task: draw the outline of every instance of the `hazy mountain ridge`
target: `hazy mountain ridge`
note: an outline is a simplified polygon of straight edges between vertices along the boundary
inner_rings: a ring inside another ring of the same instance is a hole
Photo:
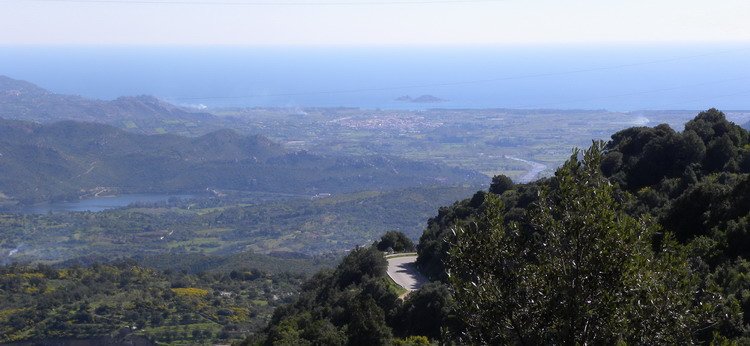
[[[262,136],[242,136],[231,130],[223,130],[195,138],[172,135],[145,135],[127,132],[107,125],[66,121],[46,125],[12,120],[0,120],[0,167],[5,173],[0,179],[0,191],[8,198],[28,202],[56,199],[74,199],[93,193],[172,192],[198,192],[210,189],[221,189],[296,193],[343,192],[373,189],[377,190],[437,184],[476,183],[483,180],[483,175],[471,171],[444,167],[437,165],[381,156],[361,157],[332,157],[285,150],[282,146]]]
[[[189,109],[176,106],[148,95],[122,97],[109,101],[90,99],[75,95],[65,95],[53,93],[29,82],[10,78],[6,76],[0,76],[0,118],[8,118],[46,123],[64,120],[71,120],[104,123],[119,127],[138,129],[144,133],[159,133],[158,127],[165,122],[185,122],[183,126],[196,126],[193,121],[202,122],[216,117],[208,113],[196,112]]]

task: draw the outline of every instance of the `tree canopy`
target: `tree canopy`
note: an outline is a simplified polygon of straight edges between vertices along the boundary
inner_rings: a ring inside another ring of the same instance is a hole
[[[396,231],[387,231],[376,244],[376,248],[381,251],[406,252],[410,252],[415,250],[415,246],[413,242],[404,233]]]
[[[690,271],[681,248],[666,235],[658,248],[653,247],[652,240],[660,229],[651,219],[630,217],[615,199],[614,189],[600,171],[603,144],[595,142],[579,162],[577,150],[556,173],[553,184],[543,190],[537,206],[530,210],[530,229],[524,229],[515,224],[506,226],[502,219],[503,207],[499,196],[487,195],[478,220],[467,227],[456,228],[456,240],[451,246],[448,269],[460,313],[467,326],[464,336],[472,343],[505,344],[578,344],[626,342],[640,344],[688,343],[692,341],[691,331],[696,327],[697,320],[691,310],[696,280]]]

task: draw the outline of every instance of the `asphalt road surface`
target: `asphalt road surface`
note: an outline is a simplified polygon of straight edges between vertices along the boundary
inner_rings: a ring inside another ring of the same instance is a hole
[[[415,263],[417,256],[415,255],[410,255],[408,256],[403,256],[399,257],[387,258],[388,264],[387,272],[390,278],[409,292],[419,289],[423,284],[427,282],[426,278],[416,270]]]

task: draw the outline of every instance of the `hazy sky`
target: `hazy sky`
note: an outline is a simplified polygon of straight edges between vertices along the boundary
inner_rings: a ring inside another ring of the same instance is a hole
[[[750,0],[478,0],[474,1],[448,0],[141,0],[0,0],[0,44],[139,44],[306,45],[393,45],[510,44],[617,42],[689,42],[750,41]]]

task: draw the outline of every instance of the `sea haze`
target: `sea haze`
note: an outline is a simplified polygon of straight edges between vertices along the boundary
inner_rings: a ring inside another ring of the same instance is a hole
[[[301,48],[267,47],[70,47],[0,46],[0,74],[29,81],[55,92],[110,100],[125,95],[150,94],[181,105],[217,107],[329,107],[342,106],[372,108],[536,108],[629,110],[652,109],[701,109],[715,107],[727,110],[750,109],[750,45],[628,45],[513,47],[356,48],[352,47]],[[395,101],[404,94],[416,98],[422,95],[430,95],[447,101],[439,103],[416,103]]]

